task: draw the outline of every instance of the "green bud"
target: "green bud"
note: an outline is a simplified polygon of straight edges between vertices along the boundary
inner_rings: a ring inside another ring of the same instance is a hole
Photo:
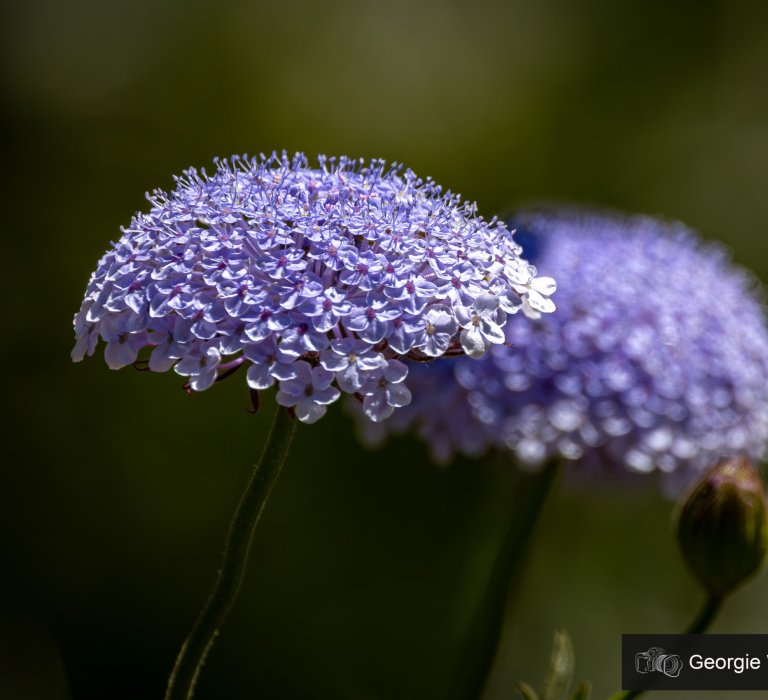
[[[732,590],[753,575],[761,566],[768,547],[768,524],[766,520],[766,493],[761,474],[746,457],[734,457],[720,462],[700,479],[682,502],[676,520],[676,534],[685,561],[695,576],[710,594],[720,596]]]

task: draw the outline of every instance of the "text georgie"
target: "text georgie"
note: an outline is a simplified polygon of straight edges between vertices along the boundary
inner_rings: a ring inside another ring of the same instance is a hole
[[[698,654],[694,654],[689,659],[689,667],[695,670],[731,670],[738,674],[748,670],[757,670],[761,668],[761,661],[759,657],[749,655],[734,657],[709,657]]]

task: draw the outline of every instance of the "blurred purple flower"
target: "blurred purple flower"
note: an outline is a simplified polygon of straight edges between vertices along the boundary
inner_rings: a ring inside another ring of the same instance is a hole
[[[520,214],[515,221],[525,252],[528,238],[539,253],[535,261],[539,269],[558,278],[558,312],[532,323],[509,322],[505,328],[507,346],[496,346],[480,361],[457,360],[413,369],[408,379],[415,396],[413,403],[380,426],[366,428],[371,440],[381,440],[386,433],[414,430],[424,437],[437,457],[448,460],[454,452],[475,454],[491,447],[512,451],[521,463],[535,466],[557,456],[584,466],[621,467],[638,472],[657,470],[685,475],[711,466],[721,456],[744,452],[755,459],[764,454],[768,433],[768,328],[755,282],[746,272],[733,266],[720,246],[700,243],[684,226],[641,217],[616,217],[564,211]],[[547,311],[547,283],[533,280],[530,288],[542,291],[544,302],[531,293],[526,299],[534,311]],[[482,334],[482,324],[469,325],[460,313],[466,333]]]
[[[403,382],[408,370],[397,358],[419,359],[465,353],[477,357],[491,344],[503,340],[500,329],[509,313],[545,306],[554,287],[550,279],[536,280],[535,269],[520,258],[520,249],[503,223],[478,218],[475,207],[432,182],[379,160],[369,161],[321,157],[313,169],[301,153],[292,158],[275,155],[219,161],[214,174],[189,169],[171,193],[156,190],[149,198],[151,211],[137,214],[116,244],[100,260],[75,321],[76,344],[72,356],[76,362],[93,353],[100,338],[106,342],[105,359],[113,369],[135,362],[143,348],[150,348],[148,367],[154,371],[174,370],[188,379],[188,387],[199,392],[242,365],[248,368],[247,382],[254,391],[279,383],[278,401],[293,408],[300,419],[310,423],[319,418],[341,390],[358,395],[368,416],[378,421],[411,399]]]

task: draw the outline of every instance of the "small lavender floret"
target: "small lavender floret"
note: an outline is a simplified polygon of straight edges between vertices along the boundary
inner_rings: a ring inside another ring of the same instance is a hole
[[[191,390],[202,391],[241,365],[247,367],[247,383],[256,392],[277,384],[279,403],[292,407],[301,421],[315,422],[342,391],[358,396],[369,419],[381,420],[412,399],[404,383],[408,367],[398,359],[420,359],[463,354],[478,357],[493,344],[504,342],[501,328],[507,316],[520,310],[534,317],[540,307],[555,308],[543,298],[555,291],[552,280],[536,278],[536,270],[520,257],[520,249],[503,223],[478,217],[475,206],[408,170],[383,162],[320,157],[318,167],[311,167],[301,153],[291,158],[285,154],[218,161],[215,174],[188,169],[170,194],[156,189],[149,197],[150,212],[137,214],[118,242],[100,259],[75,322],[76,344],[71,356],[76,362],[93,353],[100,339],[105,342],[105,361],[115,369],[134,363],[146,347],[150,371],[176,370]]]
[[[679,479],[712,466],[720,457],[744,453],[756,459],[764,455],[768,432],[768,330],[760,295],[750,274],[732,265],[722,247],[702,243],[684,226],[643,217],[625,217],[564,211],[523,213],[514,221],[526,252],[532,239],[538,268],[558,279],[558,311],[533,323],[510,322],[505,326],[506,346],[496,346],[478,363],[460,359],[430,367],[413,368],[409,378],[415,401],[381,426],[366,428],[371,439],[381,439],[388,432],[418,431],[440,459],[447,460],[456,452],[475,454],[492,447],[512,451],[519,462],[535,467],[556,456],[586,467],[623,468],[636,472],[674,472]],[[530,294],[527,303],[544,312],[547,305]],[[533,290],[543,284],[537,279],[530,283]]]

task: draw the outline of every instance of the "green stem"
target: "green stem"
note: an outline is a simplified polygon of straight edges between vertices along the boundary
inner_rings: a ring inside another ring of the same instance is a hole
[[[720,595],[709,594],[696,617],[689,625],[686,630],[685,634],[702,634],[707,630],[719,612],[724,600],[724,596]]]
[[[724,601],[724,596],[721,595],[709,594],[696,616],[686,629],[685,634],[703,634],[707,630],[714,620],[718,613]],[[617,693],[611,696],[610,700],[630,700],[639,696],[646,691],[638,690],[630,690]]]
[[[521,473],[514,504],[517,510],[499,551],[483,598],[476,611],[465,638],[463,650],[459,663],[462,669],[468,669],[459,680],[458,687],[459,698],[479,699],[482,695],[491,672],[502,633],[505,608],[511,592],[518,583],[530,544],[545,503],[559,472],[559,461],[552,460],[540,471],[533,473]]]
[[[286,456],[294,432],[296,420],[285,409],[278,407],[270,432],[259,462],[254,469],[231,522],[217,579],[208,599],[195,622],[179,653],[168,683],[165,700],[192,700],[200,672],[217,634],[227,618],[235,602],[243,580],[254,532]]]

